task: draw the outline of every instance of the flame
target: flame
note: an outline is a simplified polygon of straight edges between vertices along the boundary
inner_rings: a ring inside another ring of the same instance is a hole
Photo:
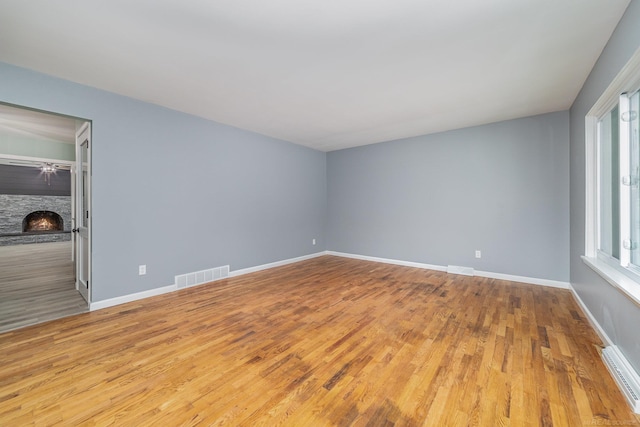
[[[56,227],[55,224],[48,219],[46,218],[41,218],[37,220],[32,222],[31,221],[30,228],[31,230],[38,231],[42,231],[55,230]]]

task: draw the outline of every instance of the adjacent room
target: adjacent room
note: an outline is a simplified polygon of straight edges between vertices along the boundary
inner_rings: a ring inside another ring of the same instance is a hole
[[[6,331],[53,319],[87,311],[89,305],[76,288],[75,274],[76,270],[74,208],[75,182],[72,169],[75,162],[75,147],[76,119],[38,112],[31,110],[0,105],[0,195],[0,332]]]
[[[640,424],[640,342],[635,327],[640,321],[640,3],[627,0],[422,1],[262,2],[109,1],[101,2],[0,1],[0,404],[0,425],[149,425],[432,426],[465,425],[559,426]],[[64,120],[67,137],[42,136],[48,121]]]

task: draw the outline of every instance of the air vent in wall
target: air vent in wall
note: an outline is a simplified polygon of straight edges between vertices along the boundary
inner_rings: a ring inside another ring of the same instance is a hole
[[[602,350],[602,357],[607,367],[635,413],[640,413],[640,379],[634,369],[628,363],[620,351],[616,346],[609,346]]]
[[[474,276],[474,269],[471,267],[458,266],[452,265],[448,265],[446,270],[448,274],[457,274],[470,276]]]
[[[219,267],[175,276],[175,284],[178,289],[194,286],[229,277],[229,265],[226,266]]]

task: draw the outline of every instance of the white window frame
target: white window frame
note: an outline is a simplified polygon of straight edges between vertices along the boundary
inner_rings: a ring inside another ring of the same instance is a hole
[[[640,49],[638,49],[587,114],[585,118],[585,215],[585,255],[581,257],[586,264],[613,286],[619,289],[638,305],[640,305],[640,271],[635,268],[629,268],[629,251],[620,249],[620,261],[598,251],[599,228],[598,183],[599,168],[598,147],[598,121],[620,103],[622,93],[632,93],[640,88]],[[629,215],[629,206],[625,207],[627,198],[622,197],[620,207],[622,217],[620,227],[628,227],[629,221],[624,221],[624,217]],[[621,168],[620,175],[624,176],[629,174]],[[620,166],[628,170],[628,164]],[[622,104],[619,111],[624,111]],[[625,235],[623,229],[620,234]],[[623,245],[623,238],[619,244]]]

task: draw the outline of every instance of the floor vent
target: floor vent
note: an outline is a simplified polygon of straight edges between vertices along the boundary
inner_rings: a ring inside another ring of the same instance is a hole
[[[175,276],[175,284],[178,289],[194,286],[229,277],[229,265],[190,273]]]
[[[627,399],[634,412],[640,415],[640,378],[633,368],[630,366],[625,358],[616,346],[609,346],[602,350],[602,356],[605,363],[619,387]]]
[[[474,269],[470,267],[457,266],[453,265],[448,265],[447,268],[447,273],[450,274],[458,274],[470,276],[474,276]]]

